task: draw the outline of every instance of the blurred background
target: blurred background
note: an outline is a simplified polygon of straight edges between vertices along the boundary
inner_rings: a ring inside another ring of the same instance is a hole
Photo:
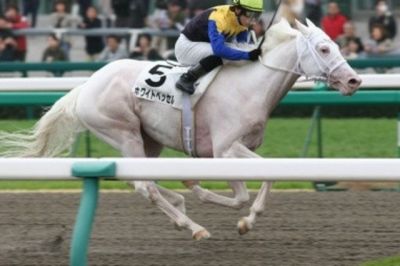
[[[141,60],[155,60],[174,59],[174,45],[181,30],[195,15],[213,6],[231,2],[222,0],[104,0],[54,1],[21,0],[17,1],[0,1],[0,82],[5,78],[36,77],[87,77],[110,61],[126,58]],[[264,157],[368,157],[391,158],[400,156],[400,135],[397,131],[397,123],[400,112],[397,93],[400,86],[394,83],[388,87],[362,88],[361,93],[369,93],[362,102],[357,100],[357,95],[352,98],[355,104],[332,103],[328,104],[304,104],[295,97],[292,104],[282,104],[275,111],[266,134],[265,143],[257,152]],[[323,29],[339,46],[344,56],[360,74],[395,74],[400,72],[399,18],[400,12],[400,0],[383,1],[369,0],[305,0],[306,7],[304,16],[309,18]],[[11,93],[5,91],[0,94],[0,129],[11,131],[29,128],[60,95],[51,92]],[[75,156],[119,156],[118,152],[94,139],[90,145],[87,134],[85,146],[81,137],[82,145],[77,144]],[[273,1],[265,1],[265,13],[252,29],[256,39],[262,37],[276,7]],[[324,91],[323,97],[331,101],[329,87],[317,85],[313,88],[307,88],[310,95]],[[183,155],[167,149],[162,156],[175,157]],[[3,84],[4,90],[8,90],[8,84]]]
[[[84,0],[45,1],[31,0],[9,1],[3,0],[0,4],[0,61],[13,61],[20,60],[29,62],[78,61],[108,61],[122,57],[128,57],[137,59],[156,60],[163,58],[173,58],[174,43],[179,32],[192,17],[203,10],[216,5],[229,3],[231,1],[217,0]],[[329,33],[332,38],[337,40],[346,56],[350,58],[367,55],[378,55],[392,53],[398,53],[397,17],[400,10],[400,0],[383,1],[369,0],[343,0],[331,1],[337,4],[337,10],[333,10],[329,0],[306,0],[306,16],[311,18],[315,23],[319,24]],[[265,1],[266,11],[260,23],[255,28],[257,36],[261,35],[263,30],[276,6],[273,1]],[[177,31],[176,33],[170,32],[161,37],[153,31],[148,34],[139,34],[134,36],[127,32],[106,31],[110,28],[133,29],[148,29],[164,31]],[[107,58],[102,52],[107,48],[116,49],[122,46],[117,58]],[[101,34],[85,38],[85,34],[76,30],[98,29]],[[336,12],[346,18],[339,22],[329,18],[337,15],[331,12]],[[23,31],[15,35],[9,29],[14,30],[18,29]],[[381,43],[385,50],[376,49]],[[57,52],[55,47],[60,47],[63,53]],[[14,12],[9,9],[17,8]]]

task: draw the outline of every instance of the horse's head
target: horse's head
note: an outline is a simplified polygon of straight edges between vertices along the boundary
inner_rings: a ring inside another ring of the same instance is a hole
[[[298,67],[298,71],[307,77],[327,81],[330,86],[340,91],[344,95],[352,95],[360,87],[362,80],[357,74],[349,65],[342,55],[337,44],[332,41],[325,33],[311,22],[307,19],[307,26],[297,21],[296,20],[297,28],[302,34],[297,39],[297,49],[299,58]]]

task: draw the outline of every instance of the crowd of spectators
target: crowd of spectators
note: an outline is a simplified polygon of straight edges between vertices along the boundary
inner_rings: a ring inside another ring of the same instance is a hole
[[[157,0],[150,15],[150,0],[97,0],[98,7],[94,6],[92,0],[52,0],[53,10],[48,19],[49,26],[58,29],[66,28],[91,29],[96,29],[108,27],[137,28],[151,28],[163,30],[174,30],[181,31],[190,19],[204,10],[212,6],[226,3],[226,0]],[[335,1],[329,2],[324,9],[320,0],[305,0],[306,8],[306,16],[316,24],[321,26],[328,36],[337,42],[346,58],[355,58],[361,55],[379,55],[391,52],[396,48],[394,40],[397,34],[397,25],[395,16],[391,13],[388,3],[383,0],[376,1],[375,15],[371,17],[367,26],[370,37],[365,36],[361,37],[357,35],[356,24],[341,12],[340,7]],[[123,58],[131,58],[141,60],[158,60],[174,58],[173,50],[177,37],[162,38],[146,34],[142,34],[130,44],[127,37],[115,35],[103,36],[85,36],[85,50],[88,61],[111,61]],[[22,0],[20,1],[0,1],[0,9],[4,15],[0,15],[0,61],[25,61],[27,50],[27,37],[14,35],[13,30],[37,26],[39,6],[44,2],[37,0]],[[72,44],[71,36],[50,34],[47,40],[47,47],[43,48],[42,62],[69,61]],[[265,33],[265,21],[261,20],[253,26],[253,38],[260,38]],[[16,2],[20,5],[12,4]]]
[[[377,0],[375,8],[375,14],[369,19],[368,28],[369,37],[364,39],[357,35],[355,24],[341,12],[339,5],[333,1],[328,3],[327,14],[321,18],[316,14],[320,14],[318,7],[321,11],[321,6],[318,0],[306,0],[307,9],[311,14],[310,16],[317,19],[316,23],[321,22],[321,26],[328,36],[337,42],[343,54],[346,58],[353,59],[365,55],[375,56],[387,54],[396,51],[395,39],[397,34],[397,24],[395,16],[391,12],[387,1],[383,0]]]

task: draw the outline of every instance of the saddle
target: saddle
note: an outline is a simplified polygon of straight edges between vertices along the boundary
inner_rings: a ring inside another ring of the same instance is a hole
[[[133,93],[137,98],[169,105],[174,108],[181,110],[183,109],[183,99],[184,93],[176,88],[175,85],[179,78],[184,73],[190,68],[178,65],[178,63],[166,61],[159,61],[153,63],[141,72],[133,88]],[[194,108],[218,73],[222,67],[219,67],[199,79],[195,84],[196,91],[190,98],[192,109]]]
[[[194,84],[195,88],[195,92],[193,95],[189,95],[177,89],[175,85],[182,74],[187,72],[189,68],[179,65],[175,62],[159,61],[160,62],[155,62],[141,72],[132,90],[134,94],[137,98],[168,105],[176,109],[181,110],[182,118],[181,124],[182,126],[182,142],[185,153],[196,158],[196,154],[194,141],[195,133],[194,114],[193,109],[204,94],[222,67],[219,67],[202,77]]]

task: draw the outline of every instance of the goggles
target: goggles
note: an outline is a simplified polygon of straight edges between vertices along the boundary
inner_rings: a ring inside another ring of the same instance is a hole
[[[244,16],[249,18],[253,20],[257,20],[261,17],[262,13],[260,12],[247,10],[243,9],[242,11],[242,15],[244,15]]]

